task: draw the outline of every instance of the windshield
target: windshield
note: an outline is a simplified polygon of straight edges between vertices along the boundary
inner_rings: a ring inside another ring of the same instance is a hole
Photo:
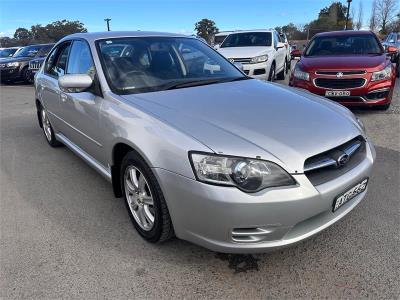
[[[50,44],[52,45],[46,45],[41,48],[38,52],[36,56],[40,57],[44,57],[47,56],[47,55],[53,47],[54,45]]]
[[[38,46],[29,46],[25,47],[17,53],[15,57],[35,57],[38,52],[42,46],[36,45]]]
[[[383,50],[374,35],[348,35],[344,36],[333,36],[317,37],[311,41],[311,42],[305,53],[305,56],[318,56],[341,55],[355,55],[378,54],[382,54]]]
[[[17,50],[17,48],[9,48],[11,49],[6,49],[0,50],[0,57],[3,58],[8,57],[12,57]]]
[[[228,35],[218,35],[218,36],[216,35],[214,39],[214,44],[221,44],[227,36]]]
[[[118,94],[126,94],[156,91],[229,81],[233,80],[246,79],[247,77],[214,50],[195,38],[151,37],[141,37],[139,38],[120,38],[101,40],[96,43],[106,78],[112,90]]]
[[[271,32],[246,32],[244,33],[240,33],[230,34],[224,41],[221,46],[221,48],[234,47],[242,47],[265,46],[272,46],[272,36]]]

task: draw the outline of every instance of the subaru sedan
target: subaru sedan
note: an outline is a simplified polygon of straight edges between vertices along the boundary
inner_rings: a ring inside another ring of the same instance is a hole
[[[262,252],[299,242],[321,231],[344,217],[365,197],[375,156],[374,147],[366,135],[362,122],[343,106],[306,92],[249,78],[217,52],[196,38],[181,35],[140,31],[130,32],[83,33],[67,36],[56,44],[35,77],[36,104],[39,124],[50,147],[65,145],[111,182],[116,198],[123,198],[134,227],[143,238],[150,242],[163,242],[174,236],[217,251],[235,253]]]

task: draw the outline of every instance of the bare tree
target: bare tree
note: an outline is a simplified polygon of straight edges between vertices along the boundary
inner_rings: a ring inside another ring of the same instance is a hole
[[[393,19],[396,14],[396,11],[398,0],[378,0],[376,8],[379,24],[381,28],[381,32],[385,34],[387,30],[387,26]]]
[[[355,22],[355,26],[357,30],[360,30],[362,28],[363,24],[363,6],[361,1],[360,0],[359,5],[357,19]]]
[[[370,20],[370,24],[369,26],[371,31],[375,31],[377,26],[378,21],[377,12],[377,5],[376,0],[374,0],[372,3],[371,15]]]

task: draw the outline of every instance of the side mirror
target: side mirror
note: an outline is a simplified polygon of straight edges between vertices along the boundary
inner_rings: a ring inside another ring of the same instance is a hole
[[[92,78],[89,75],[85,74],[68,74],[60,77],[59,76],[58,82],[59,86],[63,91],[71,93],[83,92],[84,91],[92,86],[93,82]]]
[[[285,44],[281,42],[278,42],[277,45],[277,49],[280,49],[285,47]]]
[[[396,54],[398,50],[397,47],[392,46],[388,46],[387,49],[387,53],[390,54]]]
[[[215,46],[214,44],[214,49],[216,50],[220,49],[220,44],[216,44]]]
[[[292,50],[291,54],[291,58],[293,59],[297,59],[301,57],[302,53],[302,51],[298,49],[293,49],[295,50]]]
[[[236,62],[235,61],[234,66],[242,72],[244,72],[244,68],[242,63],[238,62]]]

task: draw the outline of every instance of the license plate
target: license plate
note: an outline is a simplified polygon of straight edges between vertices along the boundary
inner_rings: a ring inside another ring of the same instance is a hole
[[[349,96],[351,95],[350,91],[326,91],[325,94],[325,96],[332,97],[340,97]]]
[[[366,190],[368,182],[368,178],[366,178],[348,190],[344,193],[335,198],[334,202],[333,203],[333,207],[332,211],[334,212],[338,209],[343,205],[358,195]]]

